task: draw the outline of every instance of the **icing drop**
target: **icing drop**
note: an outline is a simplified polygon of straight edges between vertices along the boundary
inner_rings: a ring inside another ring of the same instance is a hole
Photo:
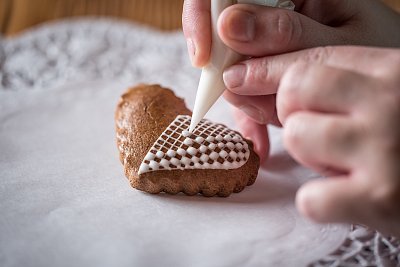
[[[218,153],[214,151],[215,152],[212,152],[209,156],[209,158],[215,161],[218,159],[219,155]]]
[[[224,140],[230,142],[232,139],[233,138],[229,135],[225,135],[227,136],[224,136]]]
[[[191,120],[190,116],[182,115],[178,115],[172,123],[167,128],[155,142],[145,157],[139,168],[138,174],[159,170],[210,169],[235,169],[240,167],[246,163],[250,154],[249,146],[238,133],[220,124],[214,124],[207,120],[202,120],[193,133],[187,131]]]
[[[215,150],[215,149],[217,145],[213,143],[212,143],[208,146],[210,150]]]
[[[199,150],[200,150],[201,153],[205,153],[207,151],[207,147],[203,145],[201,145]]]
[[[187,150],[188,154],[192,155],[193,156],[197,154],[198,152],[198,150],[193,147],[189,147]]]
[[[158,158],[162,159],[164,157],[164,153],[161,151],[157,151],[156,156]]]
[[[145,157],[144,159],[148,161],[150,161],[154,159],[155,157],[155,155],[151,153],[148,153]]]
[[[224,150],[222,150],[219,154],[220,157],[224,159],[228,156],[228,153]]]
[[[184,140],[184,144],[188,146],[194,145],[193,144],[193,140],[188,137]]]
[[[195,141],[198,143],[203,143],[204,142],[204,138],[200,136],[196,137]]]
[[[172,150],[168,150],[167,153],[168,156],[172,158],[176,156],[176,152]]]
[[[184,149],[180,148],[178,148],[177,153],[182,156],[186,154],[186,151]]]

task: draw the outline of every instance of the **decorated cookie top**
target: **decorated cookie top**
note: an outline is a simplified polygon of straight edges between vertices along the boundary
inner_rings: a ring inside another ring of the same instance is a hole
[[[207,169],[235,169],[240,167],[246,163],[249,157],[250,153],[249,147],[246,141],[236,132],[221,124],[216,124],[206,120],[202,120],[198,125],[193,133],[188,132],[191,117],[186,115],[178,115],[172,123],[167,128],[155,142],[140,165],[138,174],[142,174],[147,172],[165,170]]]

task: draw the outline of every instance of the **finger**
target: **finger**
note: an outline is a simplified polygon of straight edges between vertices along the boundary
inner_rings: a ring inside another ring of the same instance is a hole
[[[303,185],[298,191],[296,197],[296,205],[300,213],[318,222],[347,222],[354,223],[358,222],[365,204],[363,202],[362,189],[350,176],[340,176],[330,178],[313,180]]]
[[[376,83],[375,79],[366,76],[355,72],[339,69],[333,67],[318,65],[295,64],[289,68],[282,78],[278,91],[277,98],[278,115],[281,122],[284,123],[287,117],[292,113],[298,110],[307,110],[340,114],[349,114],[356,111],[366,103],[371,103],[376,94],[373,88]]]
[[[218,20],[218,32],[223,42],[233,49],[241,54],[251,56],[262,56],[326,45],[338,45],[346,43],[339,29],[327,26],[313,20],[299,13],[282,9],[253,5],[237,4],[226,8],[221,14]]]
[[[227,89],[236,94],[241,95],[263,95],[276,94],[279,83],[279,78],[285,70],[286,66],[282,65],[273,67],[268,65],[270,61],[266,60],[268,58],[255,58],[243,61],[226,69],[223,74],[223,79]],[[272,73],[271,71],[275,72],[277,73]]]
[[[280,81],[283,75],[290,66],[297,63],[325,65],[341,69],[355,72],[369,76],[380,77],[387,75],[385,72],[388,62],[393,62],[393,56],[398,54],[392,49],[384,49],[361,47],[355,47],[344,46],[340,47],[322,47],[285,54],[254,59],[244,61],[225,70],[224,75],[224,83],[231,92],[241,95],[259,95],[272,94],[277,92]]]
[[[265,125],[277,120],[272,118],[276,117],[275,100],[275,95],[257,96],[242,96],[234,94],[227,90],[223,94],[226,100],[234,106],[239,109],[243,112],[254,121],[259,124],[263,124]]]
[[[269,147],[270,149],[268,131],[266,125],[262,125],[257,123],[251,119],[244,113],[241,110],[234,108],[233,111],[234,118],[239,130],[245,138],[251,140],[254,145],[254,150],[260,158],[260,162],[263,162],[267,157],[269,153]]]
[[[193,65],[197,67],[201,67],[207,64],[210,55],[211,43],[211,16],[210,14],[211,4],[209,0],[204,0],[200,1],[196,0],[185,0],[183,7],[182,22],[184,34],[187,41],[188,50],[191,61]]]
[[[327,170],[335,170],[341,173],[345,173],[352,169],[356,164],[357,157],[354,155],[359,151],[360,141],[357,124],[352,120],[343,116],[331,115],[316,113],[299,111],[289,116],[284,126],[283,139],[283,143],[290,154],[300,163],[321,173]]]

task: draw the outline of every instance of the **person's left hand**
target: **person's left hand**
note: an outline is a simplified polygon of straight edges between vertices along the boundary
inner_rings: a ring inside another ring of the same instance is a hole
[[[296,202],[298,209],[305,215],[319,222],[347,222],[364,224],[384,232],[400,236],[400,78],[400,49],[385,49],[358,47],[326,47],[279,56],[280,62],[298,62],[290,67],[281,77],[277,95],[277,106],[278,116],[284,127],[283,141],[288,152],[299,162],[328,177],[314,180],[303,185],[297,193]]]

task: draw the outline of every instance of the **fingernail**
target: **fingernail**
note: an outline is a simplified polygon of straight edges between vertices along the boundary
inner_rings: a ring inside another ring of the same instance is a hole
[[[235,10],[227,15],[226,22],[228,26],[227,34],[229,38],[237,41],[246,42],[253,40],[255,35],[255,18],[256,18],[254,14],[246,11],[239,10]]]
[[[188,39],[187,40],[187,46],[190,59],[192,65],[194,65],[195,56],[196,52],[196,48],[194,43],[192,39],[190,38]]]
[[[246,65],[240,64],[231,67],[224,71],[223,75],[223,79],[225,84],[227,88],[234,88],[238,87],[242,85],[246,76],[247,69]]]
[[[265,124],[266,123],[264,113],[256,107],[248,104],[240,107],[238,108],[241,110],[247,115],[251,118],[258,123],[263,124]]]

